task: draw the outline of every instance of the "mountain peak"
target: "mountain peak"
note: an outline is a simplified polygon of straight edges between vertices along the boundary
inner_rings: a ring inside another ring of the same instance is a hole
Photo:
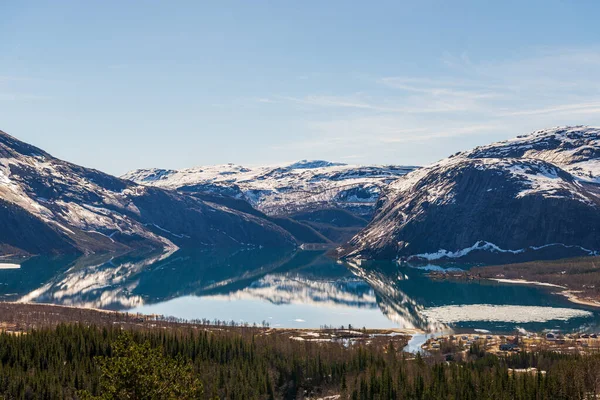
[[[600,182],[600,165],[598,161],[600,157],[600,128],[587,126],[562,126],[537,131],[511,139],[477,147],[472,150],[460,153],[458,155],[468,158],[529,158],[543,160],[555,164],[582,179]]]

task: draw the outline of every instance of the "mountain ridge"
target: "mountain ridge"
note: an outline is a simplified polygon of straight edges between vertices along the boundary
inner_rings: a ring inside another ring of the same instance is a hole
[[[600,149],[600,129],[580,126],[553,128],[461,152],[411,173],[390,184],[380,199],[375,216],[369,225],[346,244],[337,250],[340,257],[376,259],[467,260],[483,262],[500,262],[518,259],[553,258],[596,254],[600,249],[600,237],[598,228],[600,221],[600,186],[596,183],[595,166]]]
[[[296,246],[297,242],[290,233],[277,225],[258,216],[232,209],[223,205],[163,189],[144,186],[55,158],[48,153],[0,131],[0,205],[1,223],[5,229],[0,236],[0,255],[15,255],[112,252],[124,252],[140,248],[155,249],[159,248],[172,249],[181,246]]]
[[[416,168],[411,166],[396,166],[392,165],[372,166],[352,165],[321,160],[303,160],[289,164],[249,167],[233,164],[226,164],[188,168],[180,170],[156,169],[141,169],[128,172],[121,177],[141,184],[171,189],[186,192],[209,192],[218,193],[246,200],[255,208],[271,216],[288,216],[296,213],[329,208],[337,208],[346,210],[363,217],[369,217],[382,189],[390,182]]]

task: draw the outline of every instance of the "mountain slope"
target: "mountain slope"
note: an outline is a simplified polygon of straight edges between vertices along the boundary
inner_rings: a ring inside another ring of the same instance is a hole
[[[295,213],[325,209],[337,208],[347,210],[357,215],[370,217],[382,188],[399,177],[415,169],[415,167],[391,166],[355,166],[325,161],[304,161],[288,165],[270,166],[248,168],[232,164],[201,167],[179,170],[149,169],[133,171],[121,177],[142,184],[194,193],[211,192],[244,199],[260,211],[273,216],[288,216]]]
[[[110,251],[126,251],[135,248],[175,248],[179,246],[295,246],[295,240],[287,231],[261,217],[189,196],[162,189],[147,187],[57,159],[42,150],[18,140],[0,130],[0,228],[0,254],[92,253]]]
[[[592,254],[600,250],[600,187],[595,183],[594,166],[597,161],[600,130],[585,127],[551,129],[457,154],[432,165],[416,171],[392,183],[381,198],[377,214],[369,226],[338,251],[341,256],[373,259],[416,258],[425,260],[456,259],[499,262],[516,259],[553,258]]]
[[[600,128],[580,126],[560,127],[537,131],[529,135],[520,136],[514,139],[478,147],[470,151],[461,154],[467,157],[474,158],[532,158],[548,162],[558,166],[585,181],[600,183]]]

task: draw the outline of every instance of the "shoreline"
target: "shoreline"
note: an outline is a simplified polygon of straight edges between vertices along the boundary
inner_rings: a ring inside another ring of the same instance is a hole
[[[15,310],[19,308],[30,308],[36,312],[44,311],[48,307],[48,311],[55,310],[59,310],[92,316],[96,314],[108,317],[117,317],[120,319],[138,319],[133,323],[140,324],[139,319],[142,318],[144,323],[155,323],[176,324],[182,326],[197,326],[237,328],[260,329],[282,332],[287,331],[292,331],[300,333],[319,331],[344,331],[353,332],[362,334],[362,328],[353,327],[352,329],[345,327],[344,329],[336,328],[329,329],[302,327],[277,327],[263,326],[257,323],[255,327],[254,324],[229,326],[228,321],[219,321],[224,324],[215,325],[212,320],[206,325],[196,320],[186,320],[166,315],[152,314],[147,314],[136,312],[110,310],[95,308],[88,308],[73,306],[48,303],[16,302],[14,301],[0,301],[0,308],[7,306]],[[408,336],[428,333],[418,328],[383,328],[371,327],[366,329],[366,334],[379,334],[383,333]],[[7,321],[0,314],[0,324]],[[84,322],[86,321],[74,320],[71,322]]]
[[[444,273],[429,274],[430,278],[454,279],[479,280],[484,280],[498,283],[514,285],[519,285],[536,286],[551,289],[561,289],[559,290],[554,290],[552,294],[560,295],[566,297],[569,302],[580,305],[596,308],[600,308],[600,299],[596,299],[587,297],[580,296],[579,294],[584,292],[582,290],[570,289],[566,286],[546,282],[526,280],[521,278],[517,279],[513,279],[493,277],[479,276],[477,277],[470,275],[466,272],[460,276],[454,275],[450,276]]]
[[[537,286],[550,287],[565,289],[568,287],[565,286],[554,284],[536,281],[530,281],[523,279],[515,279],[495,278],[486,278],[489,280],[495,281],[501,283],[517,284]]]
[[[563,290],[559,292],[555,292],[555,294],[563,296],[567,298],[567,300],[573,303],[597,308],[600,308],[600,301],[595,300],[587,298],[583,298],[576,295],[577,293],[581,293],[584,291],[570,290],[565,286],[554,284],[542,282],[523,280],[525,279],[514,279],[492,278],[483,278],[485,279],[502,283],[512,284],[516,284],[545,287],[563,289]]]
[[[557,294],[561,295],[566,297],[570,302],[577,304],[584,305],[597,308],[600,308],[600,301],[595,300],[587,298],[578,297],[575,293],[581,293],[581,291],[565,290]]]

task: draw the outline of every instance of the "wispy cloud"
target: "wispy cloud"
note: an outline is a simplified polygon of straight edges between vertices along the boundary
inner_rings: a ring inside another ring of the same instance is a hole
[[[273,103],[277,102],[273,99],[266,97],[258,97],[260,98],[255,98],[255,101],[259,103]]]
[[[598,113],[600,116],[600,101],[597,102],[585,103],[567,104],[542,108],[516,111],[512,111],[504,114],[498,114],[502,116],[529,116],[533,115],[556,114],[594,114]]]
[[[367,117],[352,119],[338,119],[316,122],[312,122],[307,125],[308,130],[318,133],[303,140],[270,146],[274,150],[293,149],[298,150],[333,149],[340,149],[365,151],[372,149],[412,143],[425,143],[435,139],[463,137],[472,135],[485,134],[502,131],[504,127],[500,124],[482,124],[446,126],[442,124],[419,128],[399,129],[404,123],[400,117]]]
[[[497,139],[506,138],[545,127],[570,124],[600,124],[600,49],[537,49],[509,59],[491,61],[477,60],[465,53],[454,56],[445,53],[440,62],[440,73],[436,76],[395,75],[369,78],[370,88],[361,80],[360,84],[349,79],[346,93],[327,93],[281,94],[270,97],[277,102],[296,109],[303,116],[306,133],[294,143],[286,143],[284,147],[305,151],[340,152],[355,154],[368,153],[377,154],[394,149],[405,149],[417,144],[429,144],[448,154],[431,155],[430,161],[471,146],[487,142],[490,135]],[[274,149],[283,147],[275,143]],[[353,86],[361,89],[352,91]],[[442,142],[449,147],[440,146]]]
[[[284,96],[277,96],[280,100],[313,107],[342,108],[363,110],[384,113],[409,114],[419,114],[442,113],[461,111],[473,109],[474,105],[455,99],[421,99],[413,98],[389,97],[370,98],[369,96],[357,94],[358,95],[346,96],[310,95],[302,97]]]
[[[402,136],[394,137],[381,137],[379,140],[384,143],[406,143],[418,141],[425,141],[434,139],[464,136],[491,132],[501,130],[503,126],[495,124],[476,124],[476,125],[447,128],[441,127],[428,129],[417,135]]]
[[[303,97],[279,96],[280,99],[301,104],[314,106],[335,107],[367,109],[383,111],[387,111],[387,108],[367,103],[354,96],[335,96],[313,95]]]
[[[451,80],[437,80],[418,78],[396,77],[388,77],[380,79],[380,82],[389,87],[409,92],[419,93],[435,97],[448,97],[474,99],[486,99],[502,97],[502,93],[497,91],[501,87],[482,84],[483,83],[474,82]],[[485,91],[477,89],[486,89]],[[495,91],[489,90],[494,88]]]

